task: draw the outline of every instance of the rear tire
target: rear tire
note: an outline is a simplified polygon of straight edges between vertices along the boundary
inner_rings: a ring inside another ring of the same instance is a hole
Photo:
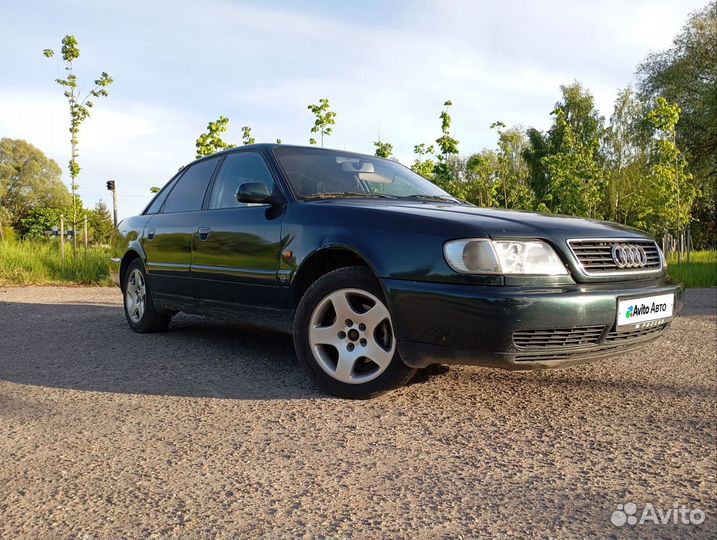
[[[135,259],[129,265],[126,272],[122,290],[123,296],[124,313],[130,328],[137,333],[152,333],[166,330],[173,316],[157,311],[153,303],[152,294],[144,267],[140,259]]]
[[[300,362],[313,381],[326,391],[339,397],[355,399],[366,399],[375,397],[406,384],[416,372],[402,361],[399,354],[390,314],[381,287],[371,272],[363,267],[346,267],[329,272],[311,285],[302,298],[296,313],[294,329],[294,346]]]

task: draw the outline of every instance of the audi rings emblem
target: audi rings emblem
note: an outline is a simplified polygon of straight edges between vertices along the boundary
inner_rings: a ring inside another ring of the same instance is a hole
[[[617,267],[621,269],[626,268],[628,269],[645,267],[647,263],[647,255],[643,247],[633,244],[619,244],[613,246],[611,252],[612,258]]]

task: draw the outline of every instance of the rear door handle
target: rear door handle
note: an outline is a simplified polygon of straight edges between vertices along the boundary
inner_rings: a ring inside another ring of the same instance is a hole
[[[210,227],[199,227],[198,229],[199,239],[203,241],[207,240],[211,230]]]
[[[152,241],[155,235],[155,229],[149,229],[147,232],[147,239]]]

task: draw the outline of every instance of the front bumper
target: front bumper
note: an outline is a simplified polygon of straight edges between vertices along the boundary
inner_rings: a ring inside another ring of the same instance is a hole
[[[655,326],[629,332],[617,333],[615,327],[618,298],[648,296],[675,293],[674,317],[682,308],[682,287],[661,280],[547,287],[508,287],[478,286],[385,279],[383,283],[389,301],[400,353],[405,363],[413,367],[421,368],[436,363],[480,365],[515,370],[524,370],[563,367],[618,354],[638,348],[660,336],[669,325],[669,319]],[[557,336],[558,339],[516,340],[516,332],[521,335]],[[562,340],[565,344],[555,345]]]
[[[109,263],[109,275],[114,284],[121,287],[120,277],[121,259],[120,257],[111,257]]]

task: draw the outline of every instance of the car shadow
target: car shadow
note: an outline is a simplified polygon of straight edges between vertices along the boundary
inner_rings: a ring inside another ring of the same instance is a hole
[[[294,399],[327,397],[305,375],[296,361],[290,336],[182,314],[175,317],[168,331],[155,334],[136,334],[128,328],[121,307],[116,305],[4,303],[0,304],[0,380],[23,384],[103,392],[242,399]]]

